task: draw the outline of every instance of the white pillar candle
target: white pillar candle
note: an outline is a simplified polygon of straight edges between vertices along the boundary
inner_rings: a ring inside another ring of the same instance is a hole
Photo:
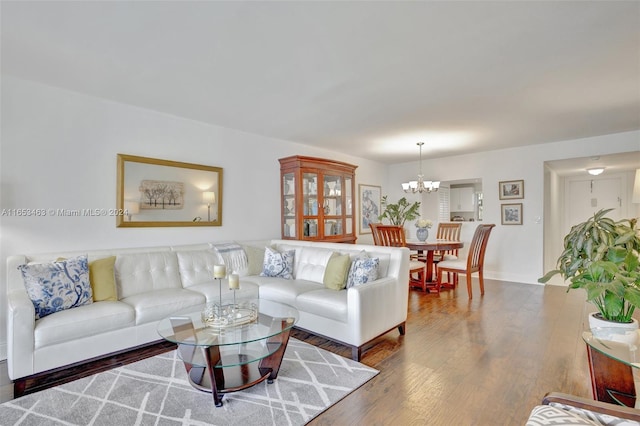
[[[216,278],[224,278],[226,275],[226,269],[225,265],[214,265],[213,274],[215,279]]]
[[[234,273],[233,273],[229,275],[229,289],[236,290],[240,288],[239,279],[239,275]]]

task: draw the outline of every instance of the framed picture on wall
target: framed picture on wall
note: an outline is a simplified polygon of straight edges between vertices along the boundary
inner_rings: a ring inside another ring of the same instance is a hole
[[[117,154],[117,204],[116,227],[167,227],[222,226],[223,176],[223,169],[218,167],[188,163],[122,154]]]
[[[499,200],[510,199],[524,199],[524,180],[514,180],[512,181],[499,181]]]
[[[501,204],[501,221],[502,225],[522,225],[523,207],[523,203],[519,203],[515,204]]]
[[[371,230],[368,223],[375,223],[379,222],[378,217],[381,212],[381,186],[361,184],[359,186],[359,227],[359,234],[370,234]]]

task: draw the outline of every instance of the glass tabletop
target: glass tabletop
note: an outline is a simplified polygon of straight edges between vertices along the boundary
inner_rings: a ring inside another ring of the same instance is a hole
[[[202,305],[177,312],[160,321],[157,328],[158,334],[163,338],[176,344],[196,346],[215,346],[236,345],[264,340],[282,333],[292,328],[298,320],[300,314],[294,307],[280,303],[262,299],[238,301],[237,306],[245,310],[255,309],[256,314],[254,319],[248,321],[244,315],[237,315],[243,319],[237,323],[231,322],[224,326],[207,326],[203,319],[203,313],[206,309],[210,309],[211,305]]]
[[[631,332],[636,334],[635,339],[635,343],[630,343],[626,340],[631,336],[627,334],[626,339],[622,338],[616,337],[617,329],[598,328],[595,332],[587,331],[583,332],[582,337],[585,342],[593,349],[609,357],[619,361],[634,368],[640,368],[640,352],[637,345],[640,343],[640,333],[638,330]]]

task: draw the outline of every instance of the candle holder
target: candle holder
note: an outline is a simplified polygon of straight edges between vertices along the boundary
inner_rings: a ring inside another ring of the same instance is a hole
[[[221,282],[221,278],[216,278],[218,282],[219,290],[219,305],[221,309],[223,305],[222,302],[222,292],[221,288],[222,288]]]
[[[201,314],[202,320],[207,327],[222,330],[228,327],[239,326],[256,321],[258,316],[258,311],[256,303],[246,302],[241,305],[230,304],[221,306],[217,304],[207,304]]]
[[[201,313],[201,317],[204,324],[208,327],[216,328],[221,331],[225,328],[230,326],[247,324],[257,319],[257,306],[251,303],[239,306],[236,300],[236,292],[240,287],[239,277],[237,273],[232,273],[228,275],[229,289],[233,291],[233,302],[230,304],[223,305],[222,298],[222,278],[227,277],[225,265],[214,265],[214,279],[218,281],[219,291],[219,296],[218,303],[208,303]]]
[[[233,304],[234,310],[237,306],[236,301],[236,290],[234,287],[233,292]]]

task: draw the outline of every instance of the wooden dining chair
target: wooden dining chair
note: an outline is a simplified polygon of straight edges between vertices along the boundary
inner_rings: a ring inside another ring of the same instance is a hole
[[[446,260],[442,260],[436,265],[437,271],[437,283],[438,291],[443,286],[455,288],[457,282],[454,278],[453,283],[442,283],[442,277],[444,272],[461,273],[466,274],[466,278],[468,294],[470,300],[472,297],[472,273],[478,272],[481,295],[484,295],[483,264],[487,245],[490,234],[496,224],[482,224],[477,227],[470,245],[466,259]]]
[[[446,222],[444,223],[439,223],[437,229],[436,238],[437,240],[460,241],[460,236],[462,224],[461,222]],[[444,260],[455,260],[458,256],[458,249],[453,249],[451,250],[440,250],[434,251],[434,262],[438,262]]]
[[[442,222],[438,224],[436,236],[436,240],[460,241],[460,236],[462,224],[461,222]],[[458,260],[459,249],[451,249],[449,250],[435,250],[433,261],[435,267],[442,260]],[[457,285],[458,275],[454,273],[448,272],[447,282],[453,282],[454,279]],[[437,272],[437,270],[433,272]]]
[[[385,225],[381,223],[369,223],[372,232],[375,245],[394,247],[406,247],[406,238],[404,228],[398,225]],[[410,279],[408,284],[412,287],[419,287],[426,291],[426,262],[420,261],[410,258],[409,265]]]
[[[373,239],[374,241],[374,245],[382,245],[379,243],[378,234],[378,226],[383,224],[381,223],[369,223],[369,226],[372,232]]]

